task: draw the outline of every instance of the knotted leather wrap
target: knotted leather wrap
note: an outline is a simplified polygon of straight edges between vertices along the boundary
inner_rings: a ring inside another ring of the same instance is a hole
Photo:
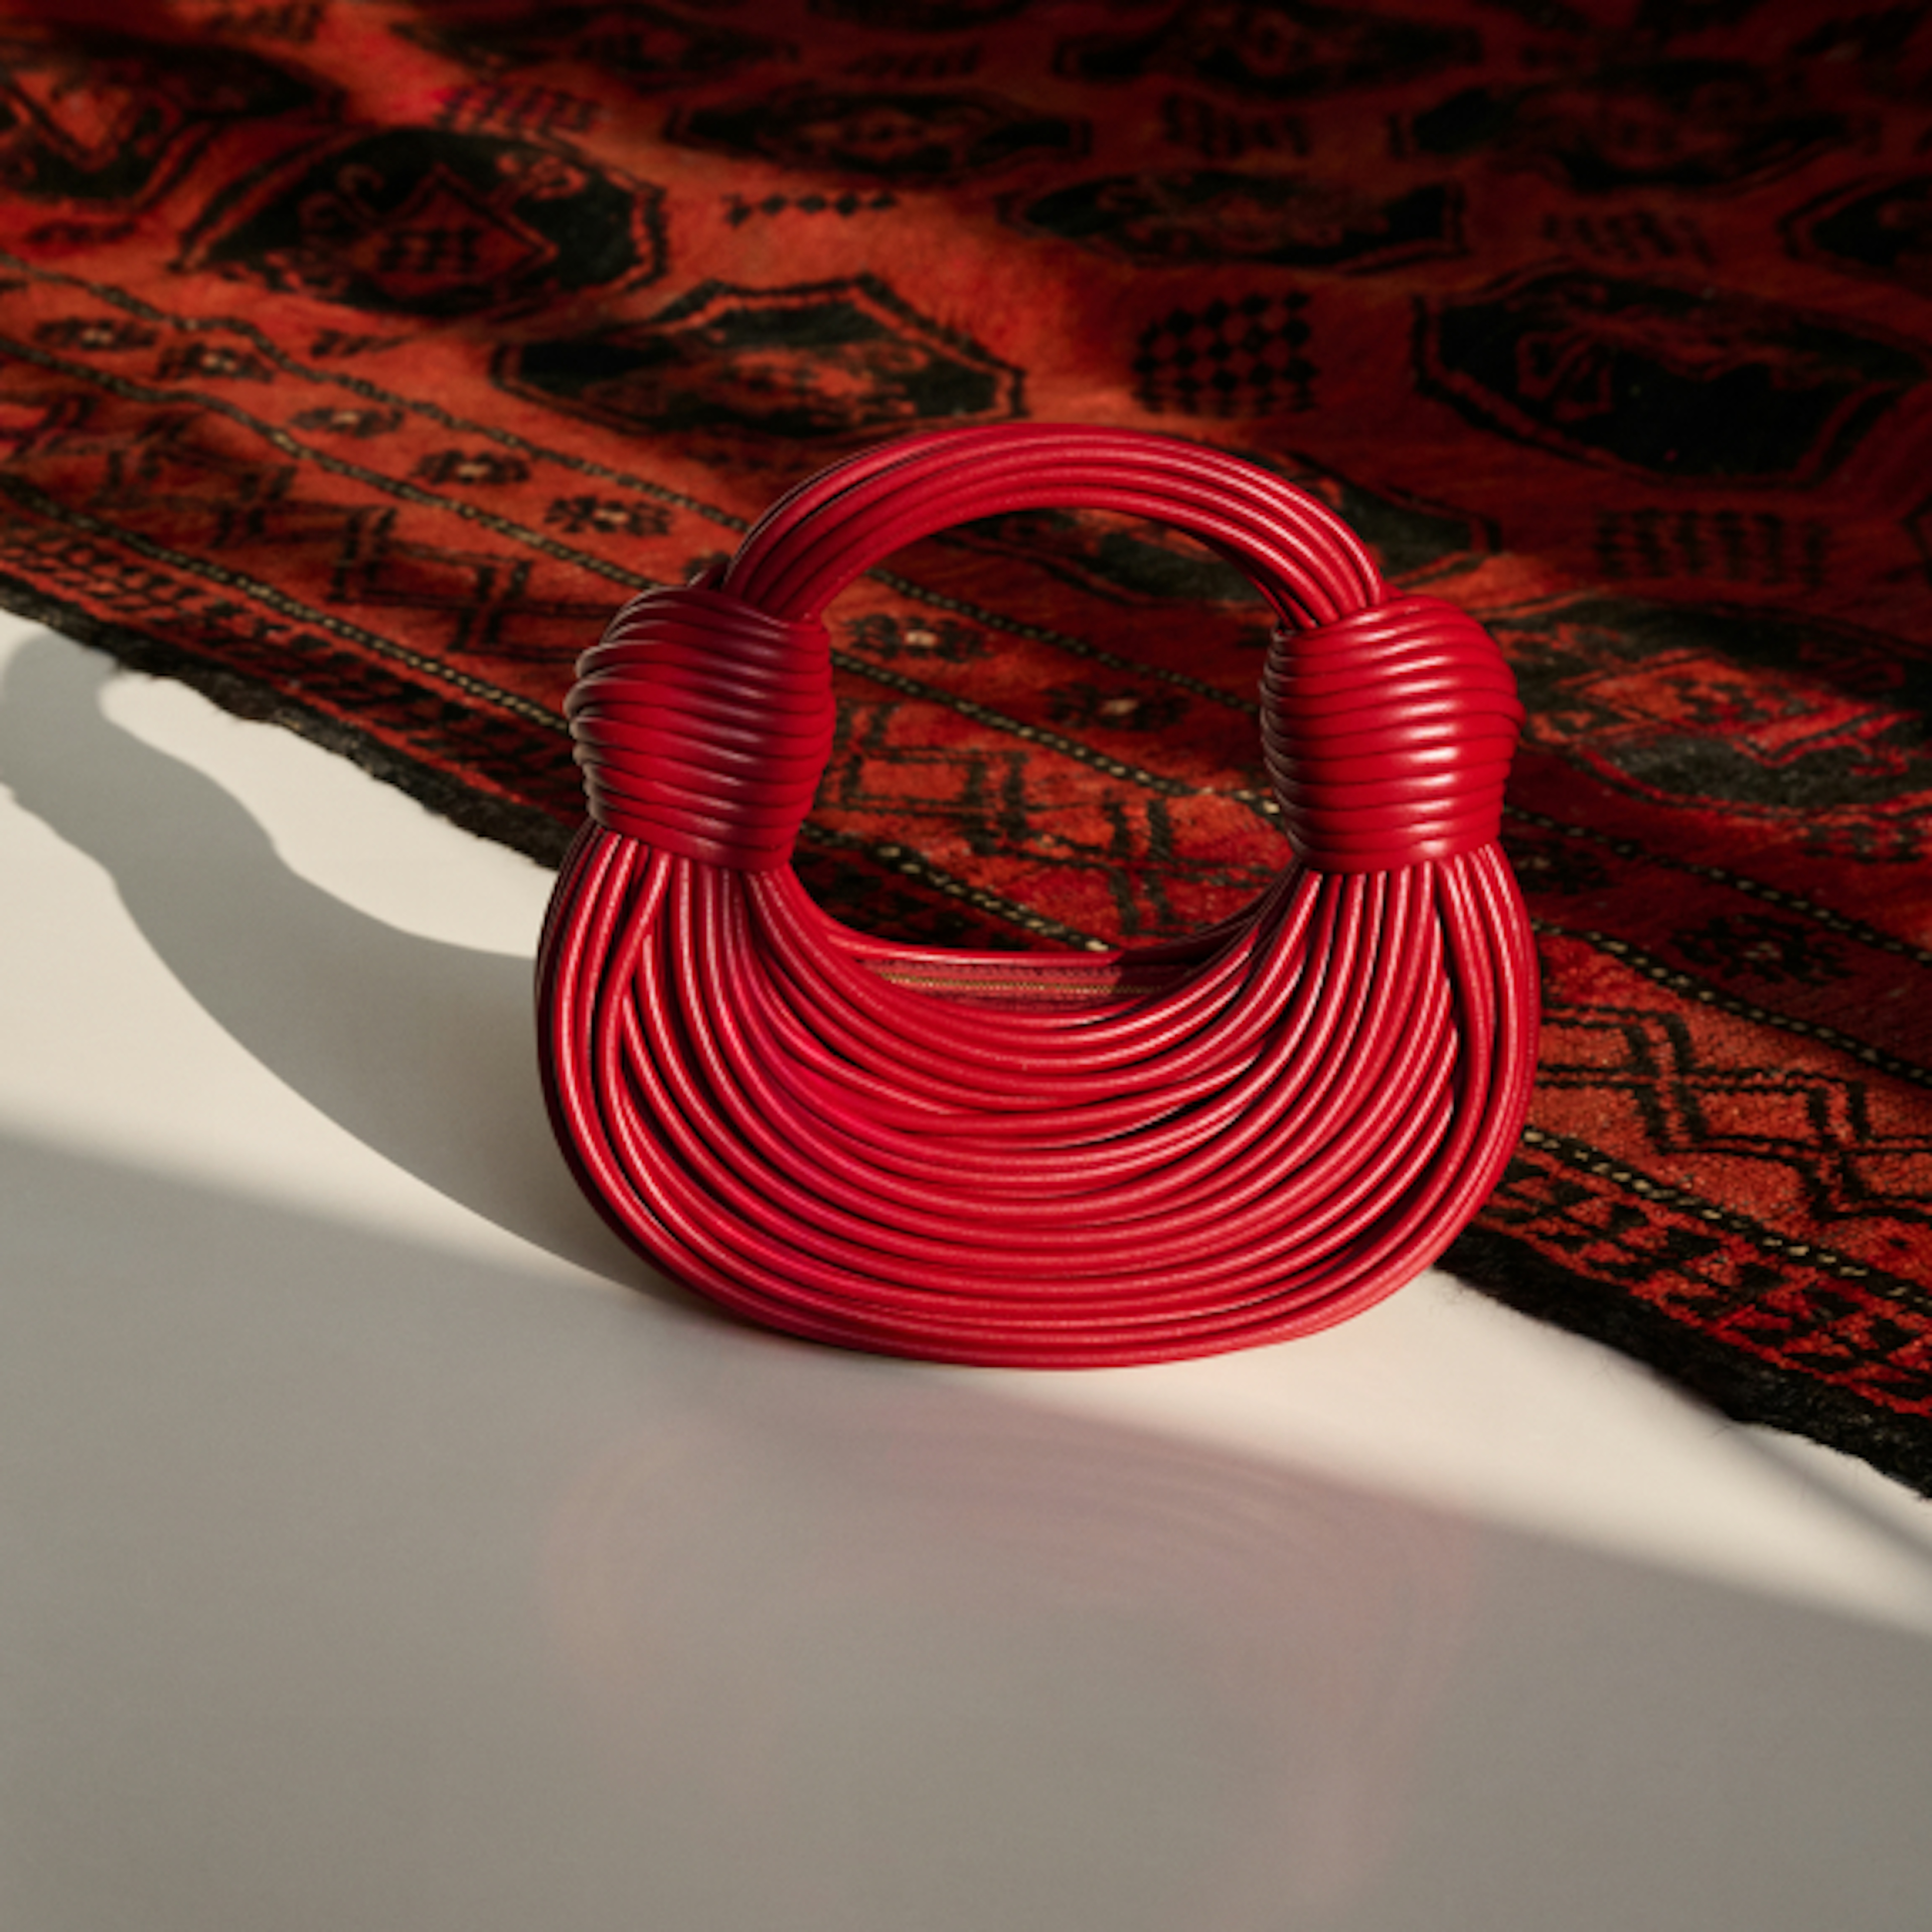
[[[701,585],[650,590],[622,608],[598,645],[583,656],[566,707],[592,818],[610,830],[698,861],[756,872],[787,863],[831,752],[834,716],[828,644],[823,625],[772,619],[737,597]]]
[[[1263,756],[1291,848],[1305,865],[1333,873],[1384,871],[1479,848],[1498,837],[1504,786],[1524,712],[1510,674],[1490,635],[1460,608],[1434,597],[1396,598],[1306,631],[1275,632],[1262,684]]]

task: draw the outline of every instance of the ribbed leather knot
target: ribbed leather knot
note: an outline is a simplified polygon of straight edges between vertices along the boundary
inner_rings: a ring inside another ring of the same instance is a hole
[[[827,639],[821,624],[783,622],[702,581],[694,586],[652,589],[620,610],[599,644],[579,658],[577,681],[566,704],[592,817],[608,830],[701,862],[754,872],[785,865],[831,753],[834,715]]]
[[[1395,598],[1312,630],[1276,632],[1262,684],[1264,763],[1284,813],[1288,843],[1304,863],[1327,872],[1385,872],[1476,849],[1497,838],[1504,782],[1524,712],[1508,667],[1488,633],[1458,608],[1432,596]]]

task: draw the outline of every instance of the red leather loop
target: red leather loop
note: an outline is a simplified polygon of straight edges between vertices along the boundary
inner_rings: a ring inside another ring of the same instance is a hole
[[[1476,626],[1433,599],[1390,599],[1361,544],[1314,498],[1222,452],[1129,433],[1024,424],[909,438],[839,463],[781,500],[715,580],[638,599],[584,661],[570,710],[594,812],[559,879],[539,956],[540,1040],[546,1091],[560,1142],[590,1197],[623,1234],[670,1274],[753,1321],[845,1346],[972,1362],[1075,1366],[1163,1360],[1311,1332],[1370,1305],[1438,1255],[1492,1187],[1520,1131],[1535,1052],[1535,969],[1520,896],[1493,840],[1499,788],[1519,713],[1502,662]],[[1298,860],[1247,911],[1187,940],[1110,954],[967,955],[892,945],[840,927],[811,902],[783,860],[825,757],[830,709],[819,613],[850,579],[914,537],[998,510],[1096,506],[1158,519],[1192,532],[1246,570],[1283,625],[1264,682],[1264,750]]]

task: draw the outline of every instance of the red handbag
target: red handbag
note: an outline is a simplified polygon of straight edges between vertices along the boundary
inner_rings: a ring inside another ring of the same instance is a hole
[[[568,707],[590,808],[553,897],[538,963],[544,1082],[559,1139],[588,1195],[621,1233],[668,1274],[758,1323],[847,1346],[970,1363],[1063,1366],[1126,1364],[1206,1354],[1317,1330],[1371,1305],[1437,1258],[1492,1190],[1522,1130],[1534,1066],[1538,1010],[1535,962],[1519,890],[1496,842],[1503,784],[1523,714],[1507,667],[1480,626],[1438,598],[1392,596],[1360,542],[1318,500],[1223,452],[1140,433],[1025,424],[911,436],[838,463],[782,498],[720,571],[637,597],[581,661]],[[889,944],[842,926],[808,898],[788,861],[830,752],[832,710],[824,610],[842,588],[897,548],[957,523],[1018,510],[1077,506],[1155,519],[1201,540],[1246,574],[1280,620],[1262,682],[1264,752],[1290,851],[1280,877],[1243,914],[1180,942],[1105,953],[971,954]]]

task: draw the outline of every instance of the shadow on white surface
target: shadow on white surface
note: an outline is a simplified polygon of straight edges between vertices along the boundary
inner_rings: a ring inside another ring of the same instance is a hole
[[[104,869],[140,934],[181,986],[227,1034],[293,1091],[360,1142],[464,1208],[556,1256],[670,1296],[680,1292],[650,1272],[602,1226],[577,1189],[551,1138],[537,1084],[530,968],[526,961],[412,934],[365,915],[289,868],[254,815],[213,778],[113,724],[102,712],[102,694],[116,674],[111,659],[44,633],[18,646],[0,680],[0,778],[22,808]],[[184,1118],[197,1102],[191,1091],[179,1096]]]
[[[558,1280],[584,1266],[663,1305],[695,1306],[617,1242],[577,1193],[551,1142],[536,1087],[524,958],[542,906],[544,874],[452,828],[284,730],[236,721],[175,684],[115,675],[100,656],[20,621],[0,620],[0,774],[24,810],[0,813],[0,866],[8,871],[14,941],[0,956],[0,1116],[24,1134],[518,1267],[542,1259]],[[1010,1397],[1136,1430],[1160,1427],[1238,1456],[1300,1463],[1351,1483],[1748,1585],[1932,1630],[1932,1557],[1909,1498],[1845,1487],[1840,1471],[1780,1464],[1736,1429],[1666,1394],[1628,1364],[1430,1277],[1360,1321],[1286,1350],[1112,1375],[994,1377]]]
[[[61,1152],[11,1141],[0,1147],[0,1472],[4,1472],[0,1893],[17,1932],[240,1932],[354,1925],[361,1932],[1435,1932],[1910,1930],[1932,1889],[1932,1645],[1184,1442],[1009,1401],[970,1378],[814,1349]]]

